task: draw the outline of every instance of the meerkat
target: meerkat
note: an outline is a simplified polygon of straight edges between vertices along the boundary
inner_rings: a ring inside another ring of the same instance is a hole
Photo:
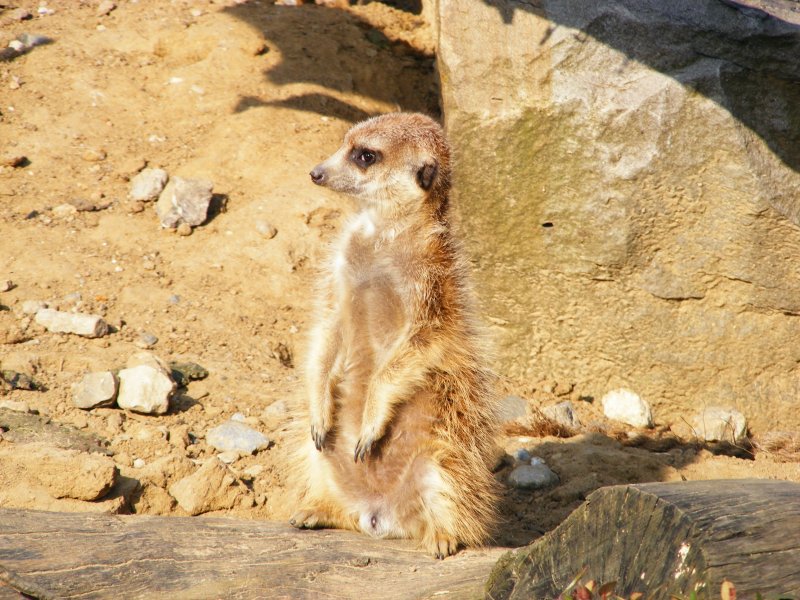
[[[358,530],[374,537],[416,538],[438,559],[455,553],[460,546],[481,544],[486,540],[495,517],[496,489],[489,463],[497,421],[493,374],[485,364],[485,348],[476,323],[465,261],[449,224],[450,152],[440,125],[422,114],[394,113],[368,119],[351,128],[337,152],[310,172],[313,183],[353,196],[359,209],[339,238],[322,278],[316,327],[312,333],[306,376],[308,386],[310,431],[297,458],[302,478],[302,503],[289,522],[297,528],[331,527]]]

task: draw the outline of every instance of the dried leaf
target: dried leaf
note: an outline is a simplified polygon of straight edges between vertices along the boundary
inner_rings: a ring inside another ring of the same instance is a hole
[[[598,593],[600,598],[604,599],[613,593],[617,582],[616,581],[612,581],[604,584],[599,588]]]

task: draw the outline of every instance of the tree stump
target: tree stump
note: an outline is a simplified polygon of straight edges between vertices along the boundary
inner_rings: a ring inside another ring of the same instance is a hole
[[[94,599],[165,598],[195,599],[226,598],[350,599],[473,598],[482,595],[486,578],[503,549],[469,549],[441,562],[420,551],[414,543],[400,540],[376,540],[349,531],[297,531],[289,526],[273,522],[210,518],[93,515],[0,509],[0,599],[20,597],[19,592],[38,599],[69,598]]]
[[[671,594],[687,599],[696,589],[699,598],[718,598],[722,581],[728,579],[736,585],[739,598],[755,598],[758,592],[766,599],[800,598],[800,484],[773,480],[716,480],[615,486],[597,490],[557,528],[526,548],[507,553],[499,560],[487,583],[487,597],[493,599],[534,599],[556,598],[580,572],[597,582],[616,582],[615,593],[626,597],[633,592],[643,592],[646,598],[669,598]]]

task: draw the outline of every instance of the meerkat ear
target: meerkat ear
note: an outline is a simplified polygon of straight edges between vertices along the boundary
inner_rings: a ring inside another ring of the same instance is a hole
[[[431,187],[435,179],[438,172],[438,162],[434,159],[430,159],[430,161],[425,163],[417,172],[417,181],[419,185],[423,190],[428,191]]]

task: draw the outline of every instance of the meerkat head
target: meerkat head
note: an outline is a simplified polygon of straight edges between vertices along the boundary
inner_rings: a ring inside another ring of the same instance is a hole
[[[395,209],[411,208],[420,202],[446,203],[450,176],[450,154],[442,129],[435,121],[425,115],[414,113],[393,113],[369,119],[356,125],[347,132],[342,146],[328,159],[309,172],[313,182],[353,196],[366,206],[378,209]],[[433,206],[438,212],[444,206]]]

